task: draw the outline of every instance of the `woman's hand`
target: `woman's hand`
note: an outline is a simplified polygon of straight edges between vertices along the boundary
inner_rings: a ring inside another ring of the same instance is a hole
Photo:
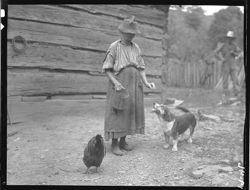
[[[140,73],[142,80],[146,87],[151,89],[155,89],[156,88],[154,83],[152,81],[151,83],[147,81],[146,75],[144,70],[141,70]]]
[[[112,82],[114,85],[115,90],[118,91],[122,89],[125,89],[119,81],[117,81],[117,80],[111,71],[107,70],[109,71],[106,71],[106,73],[108,77]]]
[[[121,91],[119,90],[125,89],[119,81],[115,80],[114,82],[114,86],[116,91]]]
[[[151,89],[155,89],[156,88],[154,83],[152,81],[151,83],[147,82],[145,83],[146,87],[147,87]]]

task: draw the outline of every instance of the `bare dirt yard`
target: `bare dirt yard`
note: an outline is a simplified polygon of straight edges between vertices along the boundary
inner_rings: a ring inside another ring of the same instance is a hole
[[[211,114],[224,117],[229,120],[214,121],[210,120],[199,121],[193,139],[193,144],[189,144],[185,141],[178,143],[178,152],[163,148],[164,142],[163,133],[156,116],[150,112],[154,101],[160,101],[160,97],[156,94],[145,98],[146,130],[145,135],[137,135],[128,137],[128,143],[134,146],[134,150],[119,157],[112,154],[110,150],[110,141],[106,143],[107,153],[97,174],[90,170],[90,174],[85,174],[86,168],[82,161],[83,150],[89,139],[98,133],[103,134],[105,100],[88,100],[80,99],[76,100],[54,99],[38,102],[20,102],[20,100],[9,99],[8,108],[13,122],[12,126],[8,125],[7,176],[7,185],[19,184],[40,185],[110,185],[169,186],[239,186],[241,176],[238,165],[243,159],[243,137],[245,117],[245,104],[230,106],[215,106],[219,101],[218,93],[207,90],[195,90],[171,88],[164,91],[164,97],[174,97],[185,101],[183,105],[194,113],[199,109],[206,114]],[[177,115],[182,113],[173,110]]]

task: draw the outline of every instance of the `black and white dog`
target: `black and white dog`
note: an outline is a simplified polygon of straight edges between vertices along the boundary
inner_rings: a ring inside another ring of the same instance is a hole
[[[190,134],[188,139],[188,143],[192,143],[192,137],[197,122],[196,121],[195,115],[185,108],[180,106],[175,107],[185,112],[183,115],[177,116],[170,112],[169,108],[166,105],[162,104],[154,103],[153,106],[152,112],[156,113],[161,124],[161,126],[164,132],[165,139],[166,145],[165,143],[164,148],[168,148],[170,146],[168,145],[173,145],[172,150],[173,151],[178,151],[177,147],[178,141],[182,139],[185,132],[188,128],[190,130]]]

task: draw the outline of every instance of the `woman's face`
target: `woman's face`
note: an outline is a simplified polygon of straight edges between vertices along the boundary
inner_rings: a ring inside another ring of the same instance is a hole
[[[131,42],[134,37],[135,37],[135,34],[127,33],[123,33],[121,32],[123,39],[128,42]]]

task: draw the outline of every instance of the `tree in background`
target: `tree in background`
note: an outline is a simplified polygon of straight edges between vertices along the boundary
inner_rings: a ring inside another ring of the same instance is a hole
[[[210,44],[213,49],[217,46],[217,43],[223,41],[223,38],[229,30],[234,31],[235,34],[237,38],[236,41],[239,47],[243,48],[243,42],[244,34],[243,36],[244,19],[243,14],[237,6],[230,6],[226,9],[223,9],[218,12],[214,14],[214,19],[212,23],[208,32],[208,35],[210,40]]]
[[[207,32],[210,26],[211,21],[212,21],[210,16],[205,16],[202,8],[195,6],[188,6],[187,11],[183,11],[183,8],[177,8],[169,12],[169,18],[168,29],[170,38],[169,43],[169,47],[170,57],[178,59],[183,62],[197,62],[206,52],[210,51],[208,45],[208,40]]]
[[[204,16],[204,10],[200,7],[196,7],[192,6],[187,8],[187,13],[189,14],[186,14],[185,21],[186,23],[189,27],[195,29],[193,30],[198,30],[202,23],[202,16]]]
[[[167,58],[163,60],[163,64],[167,66],[167,68],[174,63],[194,63],[198,65],[196,66],[200,66],[201,71],[205,64],[204,62],[216,46],[218,42],[222,41],[228,30],[233,30],[237,38],[238,46],[243,47],[243,15],[239,8],[235,6],[229,7],[227,9],[221,10],[213,15],[209,16],[204,15],[204,12],[202,8],[198,6],[172,6],[168,9],[167,14],[164,24],[165,28],[164,33],[168,33],[167,45],[168,46],[164,45],[165,40],[163,40],[163,45],[163,49],[167,52],[166,56]],[[161,9],[165,8],[160,6]]]

